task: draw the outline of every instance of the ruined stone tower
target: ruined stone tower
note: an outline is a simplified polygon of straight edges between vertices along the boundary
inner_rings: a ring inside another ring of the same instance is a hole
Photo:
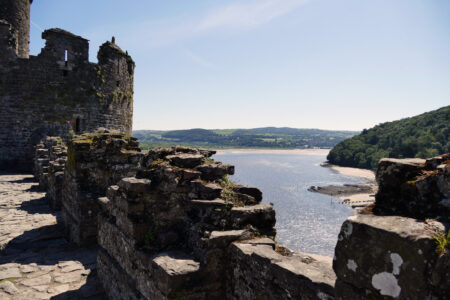
[[[12,36],[15,41],[15,51],[18,57],[24,58],[28,58],[29,54],[30,28],[30,5],[32,2],[32,0],[0,0],[0,18],[9,23],[11,27]]]
[[[12,169],[29,171],[32,166],[33,146],[46,135],[59,136],[66,140],[71,134],[94,131],[99,127],[130,134],[132,129],[134,63],[130,56],[112,41],[103,44],[98,53],[98,64],[89,62],[89,41],[81,37],[61,29],[55,28],[44,31],[42,37],[46,41],[45,46],[37,56],[29,56],[29,48],[30,0],[0,0],[0,171]]]

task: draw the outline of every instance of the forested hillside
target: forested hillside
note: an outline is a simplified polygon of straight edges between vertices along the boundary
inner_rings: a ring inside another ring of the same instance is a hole
[[[246,129],[227,129],[215,130],[197,129],[166,131],[140,130],[133,131],[133,135],[139,139],[143,149],[161,146],[183,145],[192,146],[214,148],[284,148],[288,149],[297,148],[331,148],[340,142],[358,133],[349,131],[333,131],[314,129],[306,129],[286,128],[264,127],[266,128]]]
[[[445,153],[450,152],[450,105],[437,110],[425,113],[421,115],[392,122],[383,123],[367,130],[358,135],[341,142],[332,149],[327,158],[330,163],[338,165],[371,169],[376,169],[379,159],[384,157],[399,158],[415,157],[422,158],[430,157]]]

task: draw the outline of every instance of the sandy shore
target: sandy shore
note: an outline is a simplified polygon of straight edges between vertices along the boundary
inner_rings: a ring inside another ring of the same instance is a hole
[[[326,167],[330,167],[331,169],[336,171],[341,174],[350,176],[361,177],[367,179],[368,181],[372,181],[375,182],[375,174],[376,173],[371,170],[355,168],[347,167],[343,167],[332,165],[323,164],[322,166]]]
[[[360,187],[365,188],[369,188],[371,190],[363,193],[354,191],[349,193],[337,192],[333,190],[334,186],[328,186],[322,187],[323,190],[322,193],[325,194],[335,193],[331,195],[340,199],[341,203],[348,205],[354,208],[366,206],[375,202],[375,195],[377,191],[378,187],[375,178],[375,173],[371,170],[355,168],[347,167],[342,167],[329,164],[325,163],[321,165],[324,167],[328,167],[332,170],[344,175],[358,177],[366,179],[367,182],[359,184]]]
[[[330,149],[225,149],[223,150],[217,150],[217,154],[223,154],[227,153],[236,154],[292,154],[311,155],[324,156],[328,155]]]

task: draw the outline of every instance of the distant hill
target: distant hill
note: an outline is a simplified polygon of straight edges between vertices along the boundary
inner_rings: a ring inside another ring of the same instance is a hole
[[[415,157],[422,158],[430,157],[450,152],[450,105],[440,109],[397,121],[384,123],[367,130],[358,135],[343,141],[336,145],[330,152],[327,158],[330,163],[343,166],[372,169],[376,169],[379,159],[384,157],[399,158]]]
[[[133,135],[139,139],[142,149],[164,146],[182,145],[212,148],[284,148],[288,149],[297,148],[331,148],[341,141],[342,141],[360,132],[346,131],[334,131],[314,129],[306,129],[266,127],[265,128],[245,129],[222,129],[218,130],[196,129],[167,131],[147,130],[139,130],[133,131]]]

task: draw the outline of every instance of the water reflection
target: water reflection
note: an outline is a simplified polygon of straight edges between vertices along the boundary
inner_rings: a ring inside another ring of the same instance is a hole
[[[261,189],[263,193],[263,202],[273,202],[276,211],[277,221],[277,240],[293,250],[329,256],[333,256],[338,234],[343,221],[352,214],[352,209],[339,203],[329,196],[308,192],[307,189],[312,185],[318,186],[322,185],[352,183],[359,183],[365,180],[360,178],[342,175],[327,168],[320,167],[320,163],[326,160],[325,155],[309,155],[288,153],[284,154],[258,153],[232,153],[232,151],[224,151],[214,156],[216,160],[235,165],[237,173],[231,177],[233,181],[241,184],[255,186]]]

